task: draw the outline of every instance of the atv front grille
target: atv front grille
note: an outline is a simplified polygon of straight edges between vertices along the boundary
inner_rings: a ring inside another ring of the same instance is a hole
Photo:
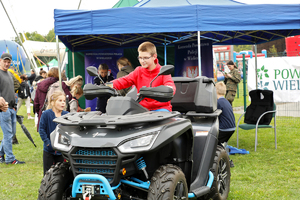
[[[108,181],[112,181],[115,173],[117,162],[118,156],[113,149],[106,149],[100,148],[102,149],[80,148],[75,148],[71,155],[73,159],[74,162],[72,163],[74,167],[76,175],[81,174],[98,174],[102,175],[108,179]]]

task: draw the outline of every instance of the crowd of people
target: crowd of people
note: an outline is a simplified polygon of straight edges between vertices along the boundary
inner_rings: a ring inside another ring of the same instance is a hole
[[[39,72],[39,76],[36,76],[35,71],[31,69],[31,76],[21,75],[18,80],[16,73],[9,73],[12,57],[9,53],[3,53],[0,60],[0,124],[3,134],[3,138],[0,147],[0,163],[23,164],[26,162],[17,160],[14,155],[12,150],[13,138],[16,134],[16,114],[20,109],[24,99],[28,119],[34,119],[31,115],[31,101],[35,115],[35,123],[39,134],[44,144],[43,153],[43,157],[44,175],[53,164],[64,160],[60,152],[53,150],[50,140],[50,133],[55,129],[56,125],[52,120],[70,112],[90,112],[91,108],[81,108],[78,101],[83,96],[83,78],[79,75],[69,80],[65,80],[61,82],[62,92],[60,89],[58,68],[53,67],[47,72],[42,69]],[[119,70],[116,79],[109,72],[109,66],[104,63],[100,64],[98,68],[99,77],[94,78],[94,84],[100,85],[110,82],[115,89],[119,90],[121,95],[125,96],[134,85],[138,91],[144,86],[149,86],[151,80],[156,77],[162,67],[158,62],[156,48],[154,44],[150,42],[144,42],[138,48],[138,59],[140,63],[139,67],[134,68],[129,60],[124,57],[119,58],[116,63]],[[221,82],[216,84],[216,89],[218,97],[218,109],[222,109],[222,113],[219,117],[220,124],[219,143],[227,143],[235,130],[235,120],[232,109],[232,104],[236,90],[236,85],[241,79],[232,61],[227,64],[231,72],[225,75],[225,83]],[[159,102],[153,99],[145,98],[139,103],[150,111],[161,111],[168,112],[172,111],[171,102]],[[159,77],[153,82],[152,87],[163,85],[170,87],[175,95],[176,88],[171,75],[164,75]],[[95,110],[106,113],[106,107],[108,98],[98,98]]]

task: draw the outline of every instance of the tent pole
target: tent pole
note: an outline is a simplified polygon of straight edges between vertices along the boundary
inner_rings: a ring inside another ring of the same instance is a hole
[[[257,73],[257,45],[256,44],[254,45],[255,49],[255,67],[256,81],[256,89],[258,89],[258,82],[257,78],[258,80]]]
[[[167,65],[167,50],[166,39],[165,37],[164,48],[164,64]]]
[[[80,9],[81,1],[83,0],[80,0],[78,7],[78,11]]]
[[[197,36],[198,44],[198,64],[199,76],[201,76],[201,46],[200,35],[200,31],[198,31],[198,38]]]
[[[59,82],[60,90],[63,91],[62,88],[62,84],[61,80],[62,82],[61,73],[61,65],[60,61],[59,46],[58,37],[56,34],[56,40],[57,54],[58,66],[59,78]]]
[[[73,71],[73,77],[75,77],[75,69],[74,56],[74,48],[72,48],[72,57]]]

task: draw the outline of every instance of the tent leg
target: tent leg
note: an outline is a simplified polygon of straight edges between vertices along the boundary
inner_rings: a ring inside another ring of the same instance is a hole
[[[72,50],[72,57],[73,71],[73,77],[75,77],[75,69],[74,56],[74,47]]]
[[[198,31],[198,37],[197,35],[198,45],[198,64],[199,76],[201,76],[201,46],[200,35],[200,31]]]
[[[167,65],[167,46],[165,41],[164,46],[164,64]],[[166,38],[165,39],[166,41]]]
[[[257,45],[256,44],[254,45],[255,49],[255,67],[256,81],[256,89],[258,89],[258,82],[257,78],[258,80],[257,73]]]
[[[56,34],[56,40],[57,54],[58,66],[59,78],[59,82],[60,90],[63,91],[62,87],[62,83],[61,70],[60,56],[59,51],[59,46],[58,37]]]

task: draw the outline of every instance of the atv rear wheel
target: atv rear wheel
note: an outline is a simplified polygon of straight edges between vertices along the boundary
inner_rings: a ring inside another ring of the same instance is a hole
[[[226,200],[228,196],[230,188],[230,179],[231,175],[230,170],[230,165],[229,158],[225,149],[218,145],[214,160],[214,162],[211,171],[212,172],[214,176],[214,180],[211,188],[210,197],[214,200]]]
[[[188,190],[186,181],[185,176],[181,169],[178,166],[169,164],[168,165],[164,165],[160,167],[155,172],[152,178],[151,179],[151,183],[149,188],[147,200],[156,200],[175,199],[179,200],[183,199],[187,200],[188,198]]]
[[[41,183],[38,196],[38,200],[65,200],[67,197],[67,193],[68,193],[68,197],[71,193],[71,191],[67,192],[67,189],[69,185],[73,179],[73,176],[70,170],[70,166],[69,163],[65,162],[66,163],[58,163],[54,166],[51,167],[46,173],[41,182]]]

